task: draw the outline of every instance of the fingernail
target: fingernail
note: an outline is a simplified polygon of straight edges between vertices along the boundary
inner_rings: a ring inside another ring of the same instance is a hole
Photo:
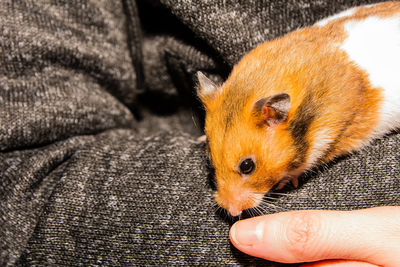
[[[262,221],[255,223],[250,220],[246,221],[240,221],[234,224],[231,228],[230,233],[232,241],[236,244],[243,246],[249,246],[261,243],[263,239],[264,231],[264,222]]]

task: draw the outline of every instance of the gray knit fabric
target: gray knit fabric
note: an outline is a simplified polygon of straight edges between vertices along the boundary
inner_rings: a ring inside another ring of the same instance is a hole
[[[229,243],[228,232],[232,221],[222,213],[217,212],[213,197],[214,184],[204,151],[204,145],[194,142],[202,128],[202,109],[195,95],[195,72],[201,70],[216,81],[222,81],[242,55],[259,43],[273,38],[349,7],[374,1],[278,0],[220,1],[105,0],[47,1],[1,0],[0,8],[0,265],[62,265],[66,266],[109,265],[149,266],[154,265],[245,265],[279,266],[277,264],[250,257],[238,251]],[[400,175],[400,135],[393,134],[375,142],[363,151],[344,157],[305,175],[299,189],[288,188],[265,208],[269,212],[311,208],[348,210],[384,205],[399,205]]]

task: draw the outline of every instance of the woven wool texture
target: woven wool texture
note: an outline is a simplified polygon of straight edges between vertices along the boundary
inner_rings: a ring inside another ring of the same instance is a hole
[[[194,142],[201,133],[203,111],[195,95],[195,74],[199,69],[216,81],[224,81],[232,67],[247,51],[264,41],[272,39],[352,6],[377,1],[281,0],[246,1],[158,0],[130,0],[22,1],[2,0],[0,6],[0,265],[65,265],[126,265],[130,266],[173,265],[252,265],[275,266],[281,265],[246,256],[229,244],[228,232],[232,221],[217,212],[213,197],[214,186],[206,158],[204,145]],[[276,198],[272,205],[263,207],[269,212],[299,209],[334,209],[347,210],[386,205],[399,205],[400,175],[400,135],[393,134],[375,142],[362,151],[340,159],[306,175],[299,189],[287,189],[285,195]]]

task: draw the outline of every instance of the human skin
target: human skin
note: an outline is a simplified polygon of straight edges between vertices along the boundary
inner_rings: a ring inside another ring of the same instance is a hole
[[[233,245],[240,250],[250,255],[277,262],[294,263],[312,262],[303,266],[400,266],[400,206],[389,206],[350,211],[339,211],[309,210],[285,212],[261,216],[239,221],[234,224],[230,231],[230,238]]]

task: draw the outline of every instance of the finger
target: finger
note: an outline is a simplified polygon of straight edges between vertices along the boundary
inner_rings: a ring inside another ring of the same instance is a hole
[[[378,265],[368,263],[359,261],[345,260],[323,260],[325,261],[320,261],[316,262],[308,263],[301,265],[301,267],[378,267]]]
[[[287,263],[306,262],[328,259],[342,259],[359,260],[378,265],[393,266],[400,266],[400,207],[382,207],[355,211],[294,211],[262,216],[240,221],[233,225],[230,232],[231,241],[240,250],[248,254],[270,260]]]

